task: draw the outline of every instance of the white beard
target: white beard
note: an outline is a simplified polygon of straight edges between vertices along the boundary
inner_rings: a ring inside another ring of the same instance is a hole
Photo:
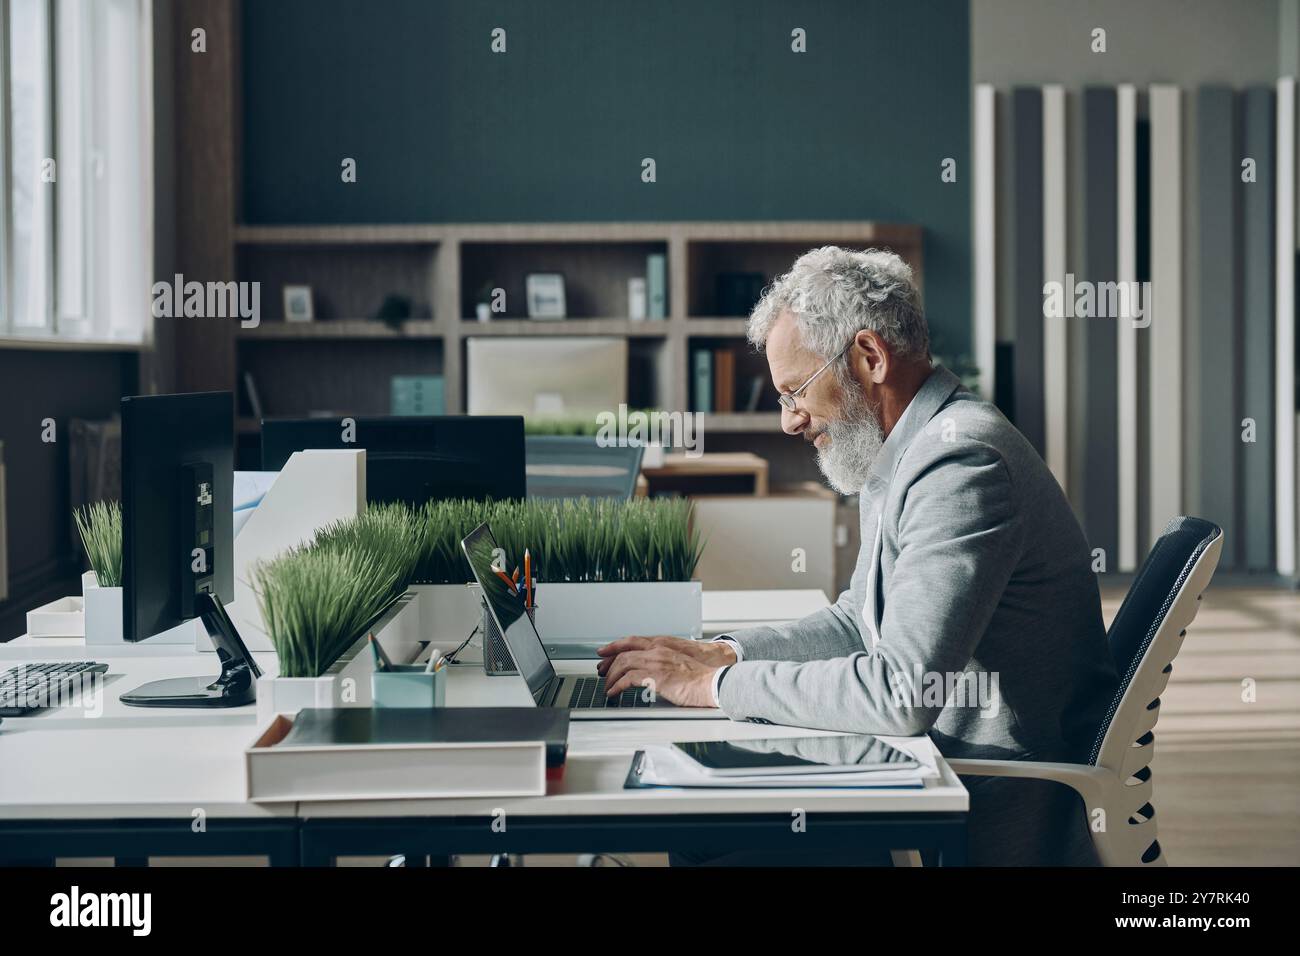
[[[844,495],[854,495],[860,492],[884,441],[883,430],[875,412],[862,394],[859,386],[854,384],[844,389],[846,399],[838,418],[827,424],[826,433],[830,441],[829,449],[817,449],[817,464],[833,489]]]

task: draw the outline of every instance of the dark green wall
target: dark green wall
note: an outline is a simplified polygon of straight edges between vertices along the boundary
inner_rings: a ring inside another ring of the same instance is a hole
[[[918,223],[926,227],[926,294],[932,325],[946,334],[949,349],[968,348],[970,299],[969,14],[967,0],[748,0],[565,0],[453,3],[430,0],[245,0],[243,6],[244,220],[251,223],[775,219],[866,219]],[[940,162],[947,156],[958,159],[958,183],[941,183]],[[490,52],[490,31],[499,25],[507,30],[508,53]],[[791,53],[789,35],[796,26],[807,30],[808,53]],[[657,160],[657,183],[640,182],[640,161],[648,156]],[[358,182],[340,182],[342,157],[358,160]]]

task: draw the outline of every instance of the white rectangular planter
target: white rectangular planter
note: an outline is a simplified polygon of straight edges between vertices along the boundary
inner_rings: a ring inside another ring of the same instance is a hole
[[[635,635],[667,635],[699,639],[702,635],[702,586],[699,581],[683,582],[611,583],[543,583],[537,585],[537,629],[546,644],[588,643]]]
[[[85,632],[84,603],[81,597],[72,596],[58,599],[28,612],[26,616],[27,633],[28,637],[63,638],[83,638]]]
[[[417,584],[410,588],[419,598],[419,637],[440,651],[447,652],[461,645],[481,622],[481,592],[476,584]]]
[[[123,642],[123,593],[121,587],[106,588],[100,587],[94,571],[86,571],[82,576],[85,639],[87,644],[111,644]]]
[[[394,663],[409,663],[419,651],[419,600],[408,591],[374,627],[359,635],[357,639],[322,676],[310,678],[293,678],[265,675],[257,680],[257,707],[259,724],[265,725],[277,714],[295,715],[303,707],[326,708],[351,706],[368,707],[372,704],[371,674],[373,670],[373,658],[368,646],[368,637],[372,632]]]
[[[123,591],[121,587],[106,588],[100,587],[94,571],[86,571],[82,576],[85,641],[87,645],[99,645],[124,644],[124,630]],[[194,645],[201,624],[197,620],[185,622],[176,627],[150,637],[139,646],[185,644]]]

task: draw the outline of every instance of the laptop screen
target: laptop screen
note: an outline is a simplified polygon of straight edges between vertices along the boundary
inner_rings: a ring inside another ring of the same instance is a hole
[[[506,643],[520,674],[524,677],[533,696],[540,703],[541,694],[555,673],[538,634],[525,611],[522,597],[512,593],[512,588],[493,571],[494,560],[502,560],[500,550],[486,522],[474,530],[461,543],[475,579],[482,589],[491,613]]]

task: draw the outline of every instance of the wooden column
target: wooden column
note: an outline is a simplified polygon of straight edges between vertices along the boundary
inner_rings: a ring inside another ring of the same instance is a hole
[[[188,281],[232,281],[238,279],[233,234],[237,214],[239,149],[238,26],[240,21],[238,0],[174,0],[171,32],[174,52],[176,270]],[[178,318],[158,320],[171,326],[174,349],[174,387],[180,392],[236,388],[235,339],[239,318]],[[192,31],[198,27],[206,30],[206,53],[192,52]]]

